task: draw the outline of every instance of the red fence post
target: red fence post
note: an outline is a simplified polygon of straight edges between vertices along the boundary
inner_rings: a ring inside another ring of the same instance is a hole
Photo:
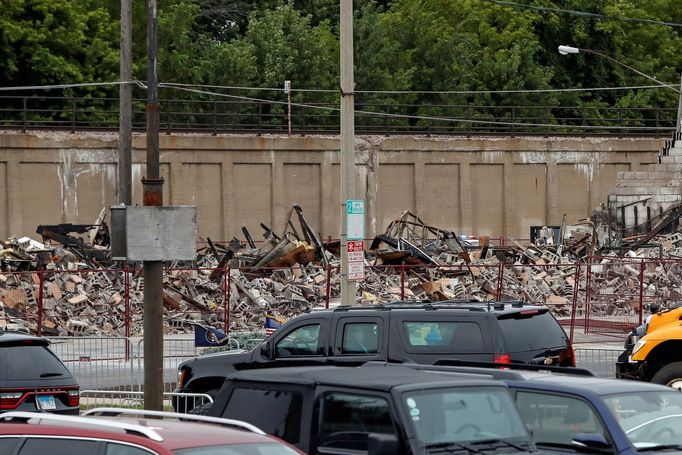
[[[39,270],[39,288],[38,293],[37,326],[37,336],[42,336],[43,307],[43,298],[44,276],[44,270]]]
[[[222,283],[223,305],[224,315],[223,321],[224,327],[224,331],[227,335],[228,329],[228,316],[227,287],[227,273],[224,273]]]
[[[573,300],[571,313],[570,328],[569,341],[573,344],[574,329],[575,325],[575,321],[577,310],[579,290],[580,272],[580,265],[579,261],[576,265],[575,280],[573,294]]]
[[[229,336],[230,332],[230,322],[231,300],[231,267],[229,264],[227,267],[226,277],[224,278],[226,289],[226,296],[225,319],[225,334]]]
[[[639,325],[643,324],[643,302],[644,280],[644,274],[645,264],[642,260],[640,264],[639,283]]]
[[[124,274],[124,324],[125,336],[128,340],[131,334],[130,321],[130,277],[129,272],[128,265],[127,262],[123,270]],[[126,341],[126,361],[130,360],[131,353],[130,350],[130,343]]]
[[[404,267],[406,265],[402,264],[398,267],[400,267],[400,272],[401,292],[401,300],[405,300],[405,271]]]
[[[588,254],[588,258],[586,266],[587,267],[586,274],[586,294],[585,301],[584,330],[585,334],[589,333],[589,320],[591,293],[591,261],[592,259],[591,254]]]
[[[327,264],[326,277],[326,285],[325,304],[325,308],[329,308],[330,304],[331,282],[331,265]]]
[[[501,262],[498,265],[498,277],[496,291],[496,301],[501,301],[503,282],[504,264],[505,263]]]

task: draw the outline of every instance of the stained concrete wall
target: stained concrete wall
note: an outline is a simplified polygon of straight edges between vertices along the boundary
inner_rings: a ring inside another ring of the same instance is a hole
[[[356,138],[357,188],[368,203],[367,236],[380,232],[404,210],[412,210],[430,224],[469,234],[528,238],[529,225],[560,224],[565,213],[568,223],[584,218],[605,199],[619,171],[638,171],[657,161],[661,138],[567,137],[398,137],[370,136]],[[217,240],[242,237],[240,227],[246,226],[258,240],[261,222],[280,231],[292,203],[300,203],[309,222],[324,236],[338,237],[342,205],[339,199],[339,140],[335,137],[161,135],[161,173],[165,179],[164,204],[198,206],[199,235]],[[20,133],[0,132],[0,237],[34,235],[37,224],[94,222],[101,208],[116,203],[116,134]],[[144,173],[144,136],[134,136],[133,203],[141,204],[141,178]]]

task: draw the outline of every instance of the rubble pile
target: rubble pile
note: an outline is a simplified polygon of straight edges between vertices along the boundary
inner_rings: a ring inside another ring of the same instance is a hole
[[[579,316],[589,298],[591,314],[612,316],[636,314],[643,299],[674,300],[682,299],[682,233],[665,233],[657,227],[639,237],[621,239],[615,248],[607,228],[591,221],[562,227],[560,234],[554,228],[538,228],[529,244],[510,240],[506,245],[492,245],[482,236],[474,247],[450,231],[431,226],[407,211],[371,242],[365,254],[365,279],[359,282],[358,301],[368,305],[400,300],[435,301],[467,299],[481,300],[519,300],[549,306],[556,316],[569,317],[575,300]],[[242,229],[246,242],[235,239],[224,245],[200,239],[197,262],[167,263],[164,285],[165,332],[170,333],[190,333],[194,322],[222,328],[229,319],[231,331],[261,330],[265,314],[274,314],[286,319],[310,308],[338,305],[340,294],[340,241],[323,242],[307,222],[299,205],[293,206],[281,234],[262,224],[264,242],[255,243],[246,228]],[[44,335],[141,335],[142,328],[143,277],[140,264],[129,263],[126,268],[108,259],[108,229],[103,216],[93,225],[38,226],[43,243],[27,237],[0,242],[0,327],[36,332],[40,310]]]

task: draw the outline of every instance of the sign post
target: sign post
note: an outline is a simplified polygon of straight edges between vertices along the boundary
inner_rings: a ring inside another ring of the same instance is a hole
[[[364,279],[364,235],[365,201],[361,200],[347,200],[346,207],[347,205],[347,246],[346,250],[348,269],[348,280],[355,281],[359,281]]]

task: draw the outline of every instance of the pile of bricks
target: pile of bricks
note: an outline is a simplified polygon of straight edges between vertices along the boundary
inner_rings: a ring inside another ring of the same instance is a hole
[[[562,245],[554,245],[550,233],[543,234],[530,246],[511,241],[511,246],[464,250],[449,232],[426,226],[436,236],[419,238],[394,226],[365,255],[366,278],[358,284],[358,303],[373,304],[401,300],[437,301],[458,299],[493,300],[519,300],[549,306],[557,316],[569,316],[575,300],[580,314],[589,298],[594,315],[629,315],[639,311],[641,303],[652,299],[675,301],[682,299],[682,264],[673,259],[682,257],[682,233],[657,237],[660,248],[644,247],[627,253],[632,259],[615,258],[618,252],[611,252],[595,259],[587,272],[585,252],[593,244],[592,228],[571,227]],[[199,259],[194,263],[170,264],[164,275],[165,332],[170,333],[191,333],[193,322],[223,328],[228,319],[231,331],[261,330],[266,314],[273,314],[286,319],[311,308],[337,305],[340,299],[338,244],[320,242],[306,224],[302,224],[303,237],[286,231],[279,237],[266,228],[266,242],[258,248],[248,238],[246,243],[234,240],[224,247],[210,243],[199,251]],[[117,263],[95,270],[67,248],[44,245],[29,239],[11,239],[0,245],[0,327],[36,332],[40,308],[43,333],[54,335],[138,335],[142,333],[143,276],[138,264],[131,264],[125,273]]]

